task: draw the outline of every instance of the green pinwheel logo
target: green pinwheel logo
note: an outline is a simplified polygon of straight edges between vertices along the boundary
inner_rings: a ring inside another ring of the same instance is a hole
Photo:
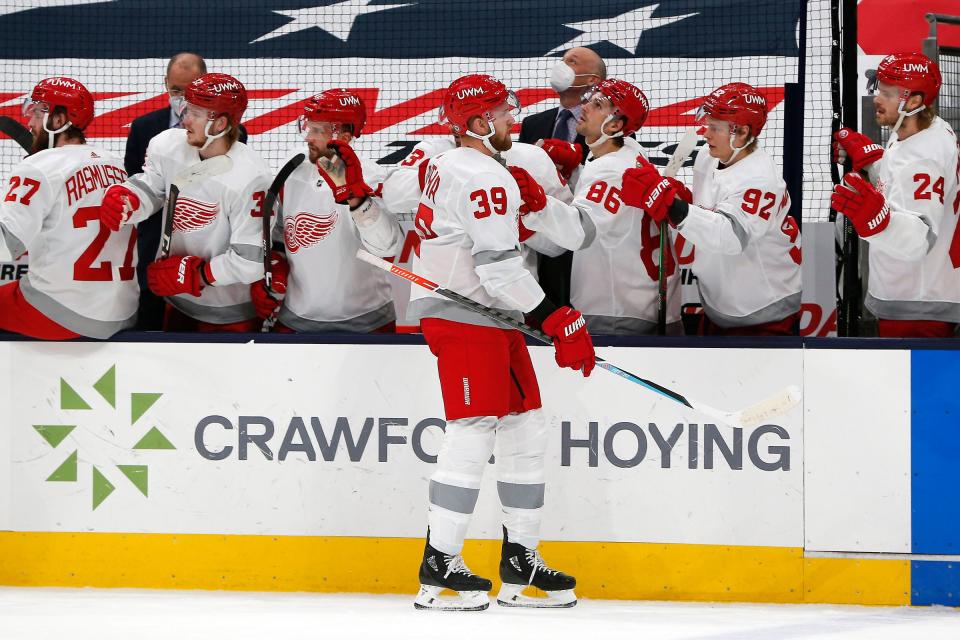
[[[78,482],[78,458],[83,459],[83,454],[75,438],[68,439],[83,422],[84,417],[93,413],[93,406],[67,380],[60,377],[59,404],[62,416],[68,416],[68,424],[33,424],[33,428],[53,449],[68,452],[65,459],[47,478],[46,482]],[[152,392],[131,392],[129,396],[129,426],[143,434],[132,447],[132,451],[159,450],[172,450],[176,447],[170,441],[156,426],[145,427],[150,422],[143,418],[163,394]],[[124,421],[117,408],[117,388],[116,365],[112,365],[92,386],[92,392],[101,398],[113,410],[112,421]],[[149,470],[147,464],[112,464],[145,498],[149,493]],[[115,491],[116,487],[95,463],[91,463],[92,485],[92,509],[96,509]],[[121,429],[106,428],[106,434],[130,433]],[[87,394],[87,398],[93,398],[92,394]]]

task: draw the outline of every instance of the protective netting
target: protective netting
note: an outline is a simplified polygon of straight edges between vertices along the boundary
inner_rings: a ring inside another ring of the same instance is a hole
[[[168,104],[162,80],[168,58],[181,50],[203,54],[209,70],[230,73],[245,83],[252,99],[244,120],[252,145],[276,168],[292,147],[302,144],[295,123],[303,98],[330,87],[350,87],[362,92],[370,115],[358,150],[383,163],[397,162],[421,138],[447,134],[435,123],[440,91],[458,75],[474,72],[492,73],[518,91],[527,115],[557,105],[548,81],[550,69],[568,47],[589,46],[605,58],[609,75],[637,83],[647,94],[654,108],[637,138],[662,165],[705,94],[729,81],[745,81],[760,88],[773,108],[761,142],[793,173],[791,185],[802,185],[804,220],[825,219],[830,181],[827,165],[830,118],[830,29],[828,0],[708,0],[622,1],[528,0],[524,2],[457,0],[346,0],[338,2],[119,0],[113,2],[0,0],[0,114],[20,118],[20,102],[39,79],[57,74],[77,78],[95,94],[97,117],[86,133],[92,142],[122,155],[131,120]],[[0,172],[5,175],[22,154],[11,140],[0,139]],[[797,187],[791,186],[798,215]]]
[[[942,47],[939,51],[939,63],[943,80],[938,101],[938,107],[940,116],[952,125],[955,131],[960,131],[960,49]]]

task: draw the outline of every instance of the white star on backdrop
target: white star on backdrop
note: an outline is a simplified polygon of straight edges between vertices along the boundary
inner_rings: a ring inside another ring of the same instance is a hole
[[[560,53],[570,48],[595,44],[606,41],[632,54],[636,53],[640,37],[644,31],[668,25],[698,13],[692,13],[668,17],[653,18],[652,15],[660,5],[656,4],[633,10],[614,17],[564,24],[582,33],[548,53]]]
[[[383,4],[369,6],[368,1],[354,0],[344,0],[330,5],[292,10],[274,10],[273,12],[293,19],[289,22],[253,40],[250,44],[279,37],[291,33],[316,27],[345,42],[348,38],[358,16],[417,3]]]

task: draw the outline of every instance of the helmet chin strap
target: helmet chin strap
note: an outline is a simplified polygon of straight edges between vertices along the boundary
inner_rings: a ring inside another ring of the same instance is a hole
[[[54,130],[48,128],[50,114],[49,112],[44,114],[43,124],[43,128],[48,134],[48,149],[52,149],[54,147],[56,134],[66,131],[72,124],[72,122],[68,120],[63,126],[58,129]]]
[[[600,147],[607,141],[613,138],[619,137],[623,137],[623,133],[622,130],[612,134],[606,134],[605,131],[607,124],[611,122],[616,116],[615,114],[609,114],[604,120],[600,127],[601,135],[592,143],[586,143],[590,150],[590,155],[592,158],[594,150]]]
[[[214,141],[221,138],[229,132],[231,127],[229,125],[221,132],[217,134],[211,134],[210,131],[214,120],[208,120],[204,131],[206,139],[199,152],[202,152],[208,148]]]
[[[906,104],[909,99],[909,95],[904,99],[900,99],[898,107],[898,118],[895,124],[892,128],[892,132],[896,133],[902,124],[905,117],[915,115],[921,112],[926,107],[922,103],[919,107],[911,111],[905,111]]]
[[[722,163],[728,166],[735,160],[739,153],[745,149],[757,139],[753,135],[749,136],[743,146],[739,147],[735,146],[736,132],[736,126],[731,126],[729,141],[730,146],[733,151],[729,158]]]
[[[490,151],[490,153],[495,155],[500,152],[491,144],[490,140],[496,133],[492,120],[487,119],[489,133],[485,135],[480,135],[475,133],[468,129],[465,134],[481,141],[486,149]]]

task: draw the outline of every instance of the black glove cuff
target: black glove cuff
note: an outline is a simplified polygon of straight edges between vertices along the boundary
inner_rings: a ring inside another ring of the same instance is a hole
[[[212,282],[208,281],[206,271],[207,262],[202,260],[198,266],[200,274],[202,280],[206,286],[213,286]]]
[[[689,204],[685,201],[678,198],[675,198],[667,213],[671,223],[676,227],[686,218],[689,212]]]
[[[554,304],[545,296],[543,300],[532,310],[527,314],[537,320],[540,325],[554,312],[560,307]]]
[[[371,202],[369,196],[365,196],[362,201],[355,206],[350,206],[349,208],[351,212],[355,211],[366,205]]]

